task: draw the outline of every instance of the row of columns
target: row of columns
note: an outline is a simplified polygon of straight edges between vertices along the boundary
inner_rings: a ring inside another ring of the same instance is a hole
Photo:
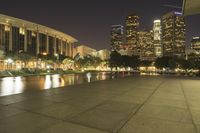
[[[61,45],[60,49],[60,53],[57,53],[57,43],[56,39],[57,41],[57,36],[54,36],[54,44],[53,42],[54,55],[59,54],[63,54],[67,56],[73,57],[73,44],[69,43],[66,40],[66,49],[64,54],[63,52],[63,39],[61,39],[60,45]],[[40,35],[39,31],[37,31],[36,40],[36,54],[40,54],[40,38],[39,33]],[[8,26],[10,27],[9,38],[9,51],[12,51],[13,47],[12,43],[13,43],[12,37],[13,39],[12,29],[12,25]],[[25,31],[24,34],[24,49],[23,49],[26,53],[27,51],[27,35],[26,28],[23,30]],[[49,36],[50,35],[46,34],[46,53],[48,54],[50,52],[49,49]]]

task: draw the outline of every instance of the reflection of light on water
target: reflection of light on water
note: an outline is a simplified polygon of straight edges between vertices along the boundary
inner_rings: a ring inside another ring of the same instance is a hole
[[[52,86],[51,76],[50,75],[46,75],[45,78],[44,89],[50,89]]]
[[[74,85],[75,83],[75,75],[73,74],[74,75],[70,75],[67,77],[68,81],[68,85]]]
[[[22,93],[24,89],[24,84],[23,86],[22,78],[20,77],[10,77],[8,78],[3,78],[1,82],[2,82],[0,90],[1,92],[1,96],[9,95],[13,94]]]
[[[91,78],[92,76],[90,72],[86,74],[88,82],[91,82]]]
[[[157,73],[152,72],[154,73],[151,72],[149,73],[142,72],[141,71],[140,75],[145,75],[152,76],[156,76],[160,74]]]
[[[59,87],[64,86],[65,82],[64,84],[64,80],[59,76],[61,75],[46,75],[45,78],[44,89],[56,88]]]
[[[104,71],[102,74],[102,80],[106,80],[106,73]]]

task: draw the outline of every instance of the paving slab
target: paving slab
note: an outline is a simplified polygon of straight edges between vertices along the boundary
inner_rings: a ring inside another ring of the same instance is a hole
[[[109,100],[105,102],[96,107],[98,109],[110,111],[122,112],[123,113],[133,112],[141,105],[132,103],[117,101],[116,101]]]
[[[177,122],[170,121],[158,119],[146,117],[134,117],[118,132],[121,133],[196,133],[196,132],[195,128],[193,124],[189,124]]]
[[[87,127],[75,124],[74,124],[67,122],[64,122],[54,125],[47,129],[37,133],[107,133],[109,132],[99,130],[97,129]]]
[[[15,115],[11,117],[7,117],[6,119],[0,119],[0,132],[3,133],[36,133],[47,128],[52,126],[60,122],[61,121],[59,121],[46,117],[37,114],[31,113],[21,113],[16,115]]]
[[[148,104],[149,105],[144,105],[138,112],[136,115],[136,116],[145,117],[157,118],[160,119],[172,121],[186,123],[191,123],[192,125],[192,119],[190,114],[188,110],[186,109],[173,107],[167,106],[160,106]]]
[[[55,104],[41,108],[41,109],[34,110],[33,112],[43,115],[51,117],[62,120],[65,120],[70,118],[76,115],[77,115],[85,110],[85,109],[80,107],[76,107],[62,103],[59,103]]]
[[[121,95],[122,96],[117,96],[112,98],[111,100],[117,101],[128,102],[138,104],[143,104],[146,100],[148,97],[149,96],[135,96]]]
[[[200,110],[198,109],[191,109],[191,113],[195,124],[200,125]]]
[[[0,106],[0,119],[6,119],[7,117],[11,117],[12,116],[20,113],[24,113],[25,111],[11,107],[5,106]]]
[[[18,94],[10,96],[6,96],[0,97],[0,104],[3,105],[8,105],[13,103],[22,102],[20,101],[24,101],[28,98],[26,98]]]
[[[73,117],[70,121],[76,123],[87,126],[102,130],[113,132],[117,131],[121,126],[129,117],[132,114],[129,112],[123,112],[111,111],[98,109],[96,108],[83,113],[77,116]]]
[[[17,132],[24,133],[63,133],[106,133],[110,132],[131,133],[200,133],[200,87],[199,89],[200,83],[196,78],[189,78],[173,76],[134,76],[130,77],[94,82],[90,83],[64,87],[38,92],[27,92],[21,94],[3,97],[0,97],[0,133],[13,133]]]
[[[159,97],[154,95],[154,96],[151,97],[147,103],[147,104],[165,106],[175,107],[180,108],[187,109],[187,105],[185,99],[182,100],[178,99],[174,99],[170,97]]]
[[[48,100],[40,99],[30,99],[32,100],[27,100],[20,102],[14,103],[9,105],[10,107],[14,107],[20,109],[31,111],[37,110],[41,108],[43,108],[50,105],[55,104],[57,103]]]

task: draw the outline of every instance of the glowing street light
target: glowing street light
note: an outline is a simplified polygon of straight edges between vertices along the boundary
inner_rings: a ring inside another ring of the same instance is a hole
[[[7,66],[8,69],[9,65],[10,65],[12,69],[12,65],[13,61],[11,58],[9,58],[6,60]]]
[[[13,62],[14,61],[10,58],[9,58],[5,61],[9,64],[12,64]]]

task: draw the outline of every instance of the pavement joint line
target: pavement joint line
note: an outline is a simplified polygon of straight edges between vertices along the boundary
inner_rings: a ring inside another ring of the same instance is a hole
[[[84,127],[85,127],[97,130],[109,133],[112,133],[109,131],[105,130],[93,127],[88,125],[84,125],[79,123],[74,122],[62,119],[56,118],[55,117],[43,114],[28,110],[22,109],[19,109],[26,112],[24,112],[10,116],[8,117],[12,117],[20,114],[26,113],[30,113],[38,115],[44,117],[52,119],[59,121],[61,122],[59,123],[66,122],[71,123],[77,125]],[[48,128],[49,127],[45,128],[48,129]],[[59,124],[58,122],[57,124]]]
[[[66,119],[67,120],[56,118],[52,116],[47,115],[32,111],[24,109],[19,109],[26,112],[21,113],[21,114],[26,113],[30,113],[38,115],[44,117],[52,119],[59,121],[61,122],[59,123],[64,122],[66,122],[71,123],[77,125],[79,125],[85,127],[90,128],[101,131],[109,133],[112,133],[109,131],[105,130],[93,127],[88,125],[84,125],[79,123],[73,122]],[[18,115],[20,114],[15,114],[15,115],[12,116]],[[12,117],[11,115],[10,117]]]
[[[63,119],[55,118],[55,117],[43,114],[29,110],[15,107],[13,108],[19,109],[26,112],[22,112],[24,113],[30,113],[38,115],[49,118],[60,121],[64,122],[68,122],[74,124],[80,125],[85,127],[92,128],[96,130],[98,130],[106,132],[111,133],[110,131],[101,129],[100,128],[96,128],[91,126],[78,123],[74,122],[71,121],[66,119],[67,120]],[[70,117],[69,119],[73,117],[78,116],[78,115],[90,110],[94,109],[95,108],[101,104],[103,104],[103,102],[93,107],[83,111],[74,116]],[[18,115],[19,114],[16,114],[12,116]],[[104,102],[106,102],[105,100]]]
[[[196,133],[198,133],[198,129],[194,121],[194,119],[192,115],[191,111],[187,97],[185,92],[184,89],[182,82],[179,80],[180,87],[184,96],[184,97],[186,104],[188,110],[192,121],[192,123],[195,129]]]
[[[65,122],[71,123],[77,125],[78,125],[89,128],[101,131],[109,133],[113,133],[112,131],[104,130],[106,129],[97,128],[93,126],[91,126],[87,124],[82,124],[78,122],[75,122],[67,120],[62,120]]]
[[[154,93],[155,95],[155,93],[165,81],[163,79],[155,88],[153,92],[147,97],[145,101],[141,104],[140,105],[138,108],[139,109],[135,109],[137,110],[131,115],[130,116],[124,124],[118,129],[117,133],[128,123],[128,120],[129,122],[131,118],[136,115],[139,110],[144,106],[153,95]]]

